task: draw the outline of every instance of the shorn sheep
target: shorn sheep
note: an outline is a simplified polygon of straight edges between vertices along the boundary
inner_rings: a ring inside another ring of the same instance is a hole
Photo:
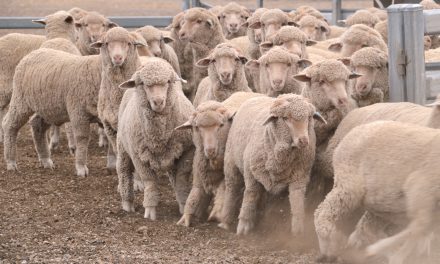
[[[292,216],[291,227],[291,232],[296,235],[302,234],[304,230],[304,199],[306,186],[309,180],[315,153],[315,138],[313,116],[325,122],[308,100],[300,95],[286,94],[276,98],[264,97],[249,99],[238,110],[231,127],[226,145],[224,166],[225,180],[225,194],[221,227],[229,229],[234,221],[238,199],[243,180],[245,187],[236,234],[248,234],[255,225],[257,214],[257,208],[264,191],[277,194],[288,188]]]
[[[214,101],[207,101],[199,105],[188,121],[175,129],[192,129],[193,133],[193,141],[196,148],[193,163],[193,183],[192,188],[185,205],[184,214],[177,224],[189,227],[197,210],[204,212],[214,196],[213,208],[207,220],[220,220],[223,202],[224,184],[223,165],[226,142],[231,124],[234,116],[238,108],[247,100],[254,97],[263,96],[262,94],[245,92],[236,92],[222,103]]]
[[[259,78],[260,82],[259,85],[260,89],[258,92],[266,94],[271,97],[275,97],[281,94],[290,93],[300,94],[305,86],[303,83],[295,79],[293,76],[312,64],[309,60],[301,59],[296,55],[292,54],[289,51],[282,47],[275,47],[271,49],[257,60],[251,60],[245,66],[253,72],[258,72],[258,76],[253,76],[253,78]]]
[[[218,17],[223,29],[223,32],[226,38],[227,39],[231,39],[242,36],[246,35],[247,28],[245,24],[246,20],[250,17],[250,11],[245,7],[240,5],[235,2],[230,2],[221,8]]]
[[[176,83],[181,80],[170,64],[161,58],[151,58],[144,63],[142,68],[133,75],[132,79],[121,84],[120,88],[134,88],[126,91],[122,100],[119,111],[117,142],[118,147],[117,170],[119,181],[119,189],[122,200],[122,208],[128,212],[134,212],[133,175],[134,170],[139,174],[144,186],[144,200],[143,205],[145,209],[144,218],[156,220],[156,208],[159,202],[159,193],[156,184],[157,177],[168,177],[175,191],[180,213],[183,213],[184,207],[190,188],[190,179],[194,148],[191,138],[191,130],[175,130],[175,128],[187,121],[194,110],[190,102],[184,95]]]
[[[5,132],[4,143],[5,158],[8,170],[16,170],[16,141],[18,131],[27,121],[32,114],[36,113],[38,118],[32,118],[31,125],[39,159],[44,168],[54,168],[53,164],[45,135],[50,124],[60,125],[66,122],[71,122],[76,141],[75,162],[77,176],[88,176],[88,169],[86,165],[90,130],[90,123],[99,122],[97,109],[98,97],[101,82],[102,56],[114,52],[104,53],[100,55],[78,56],[55,50],[47,49],[40,49],[32,52],[20,61],[14,76],[14,87],[9,110],[4,119],[2,125]],[[110,50],[115,46],[119,49],[120,35],[113,38],[107,38],[106,48]]]
[[[335,151],[333,161],[335,176],[335,183],[333,189],[319,206],[315,213],[315,223],[321,254],[321,260],[325,261],[334,260],[346,248],[362,248],[366,246],[363,257],[384,256],[388,258],[388,263],[401,264],[411,256],[429,254],[430,236],[437,226],[439,220],[440,186],[439,165],[438,161],[440,141],[440,134],[439,130],[414,125],[391,121],[379,121],[357,127],[345,136]],[[362,206],[366,212],[358,224],[356,232],[352,233],[348,241],[343,232],[337,227],[337,223]],[[387,230],[391,226],[398,229],[397,233],[387,238]],[[368,241],[369,237],[373,237],[372,241]]]
[[[213,49],[208,57],[197,62],[196,67],[208,67],[208,77],[205,77],[201,82],[198,88],[194,101],[194,106],[196,107],[201,103],[205,101],[212,100],[221,102],[225,100],[234,93],[239,91],[250,92],[244,70],[244,65],[248,60],[236,49],[232,46],[226,43],[223,43],[218,45]]]

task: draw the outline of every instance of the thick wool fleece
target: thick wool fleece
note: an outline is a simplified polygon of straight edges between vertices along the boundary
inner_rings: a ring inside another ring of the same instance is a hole
[[[304,209],[301,201],[304,197],[305,189],[309,179],[315,153],[315,146],[314,121],[311,117],[314,112],[314,107],[306,99],[299,95],[287,94],[277,98],[261,97],[250,99],[243,103],[234,117],[234,121],[231,127],[226,145],[224,170],[225,174],[225,197],[223,211],[223,223],[229,226],[234,222],[237,209],[236,201],[240,196],[243,180],[246,184],[243,200],[239,217],[240,221],[248,221],[255,224],[257,212],[257,205],[264,191],[276,194],[288,187],[290,200],[292,208],[292,227],[300,232],[304,217]],[[278,117],[296,115],[305,116],[310,120],[308,128],[309,144],[303,148],[291,148],[292,138],[286,123],[283,119]],[[267,124],[263,125],[272,114],[276,115],[274,120]]]
[[[260,87],[265,91],[266,95],[271,97],[275,97],[281,94],[289,93],[300,94],[304,87],[304,83],[297,81],[294,77],[300,70],[298,63],[300,59],[298,56],[290,53],[285,49],[277,46],[271,49],[258,60],[260,66],[259,67],[260,71],[259,72]],[[275,91],[271,89],[271,85],[268,72],[265,65],[271,63],[282,63],[287,65],[290,64],[285,83],[284,88],[280,91]]]
[[[76,44],[78,48],[83,56],[99,54],[99,49],[92,48],[91,45],[92,44],[91,37],[86,30],[86,29],[82,28],[83,32],[78,34],[78,39],[76,40]],[[105,30],[108,30],[110,21],[102,15],[96,12],[88,12],[77,21],[84,27],[87,25],[105,25]]]
[[[194,104],[196,107],[201,103],[210,100],[218,101],[221,102],[225,100],[234,93],[240,91],[251,92],[247,82],[244,70],[244,64],[239,60],[236,64],[231,83],[226,85],[221,82],[218,76],[217,68],[215,67],[214,63],[210,63],[208,67],[208,77],[202,80],[199,86],[194,100]],[[212,61],[221,57],[227,57],[235,59],[239,59],[240,53],[232,46],[229,44],[223,43],[218,45],[211,53],[209,57]]]
[[[255,37],[255,33],[254,29],[248,28],[247,30],[247,34],[249,41],[250,45],[248,49],[248,53],[247,56],[252,59],[258,59],[261,55],[259,45],[261,43],[257,43]],[[254,12],[248,19],[247,21],[248,25],[254,24],[254,23],[259,21],[262,14],[268,10],[269,9],[263,8],[259,8],[254,11]]]
[[[366,10],[357,10],[357,11],[346,19],[346,25],[349,27],[356,24],[363,24],[368,26],[372,26],[374,27],[380,20],[376,15]]]
[[[374,28],[382,37],[385,43],[388,43],[388,24],[387,20],[385,20],[377,23]]]
[[[325,27],[329,32],[330,30],[330,28],[328,24],[324,20],[310,14],[309,14],[302,16],[298,23],[300,27],[305,27],[309,26],[316,27]]]
[[[88,14],[88,11],[82,9],[77,7],[74,7],[67,11],[67,12],[71,14],[75,20],[75,21],[79,21],[82,18]]]
[[[145,26],[135,31],[137,32],[143,37],[148,44],[149,44],[153,41],[157,41],[159,43],[161,51],[161,58],[167,61],[172,65],[174,69],[179,75],[180,77],[181,73],[178,58],[175,51],[173,49],[170,45],[164,42],[163,37],[163,32],[160,30],[152,26]]]
[[[357,24],[350,27],[341,37],[342,43],[361,44],[377,48],[387,53],[387,46],[382,37],[376,30],[365,25],[361,24]]]
[[[247,27],[242,25],[237,25],[241,28],[236,32],[232,33],[227,30],[226,24],[223,20],[221,16],[224,14],[236,14],[239,16],[245,17],[245,19],[250,16],[250,11],[245,7],[236,3],[237,2],[229,2],[229,3],[222,7],[219,14],[220,16],[220,24],[221,22],[223,28],[223,32],[226,38],[227,39],[231,39],[242,36],[246,35]]]
[[[134,75],[136,87],[126,92],[122,100],[119,112],[119,117],[117,141],[118,147],[118,159],[117,166],[122,200],[133,203],[133,194],[132,173],[134,169],[138,172],[145,186],[144,200],[143,207],[158,206],[158,192],[155,181],[159,177],[169,177],[175,190],[181,213],[190,189],[190,178],[194,147],[191,138],[191,130],[175,130],[175,128],[188,120],[194,109],[189,100],[177,88],[175,73],[171,65],[161,58],[155,58],[147,61],[139,71]],[[153,111],[144,88],[146,86],[157,85],[168,84],[165,109],[159,113]]]
[[[140,66],[141,64],[139,57],[136,50],[136,45],[130,44],[125,63],[120,66],[114,66],[112,62],[106,45],[103,45],[100,50],[102,61],[102,77],[98,99],[98,109],[99,117],[104,126],[104,130],[112,145],[114,150],[116,151],[116,138],[118,119],[118,114],[119,106],[123,96],[124,91],[119,88],[119,85],[130,78]],[[116,27],[111,29],[104,35],[102,40],[105,44],[109,40],[118,40],[124,43],[133,43],[133,39],[130,34],[126,29],[120,27]]]

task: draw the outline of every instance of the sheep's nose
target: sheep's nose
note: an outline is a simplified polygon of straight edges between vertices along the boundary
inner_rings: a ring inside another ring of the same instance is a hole
[[[156,51],[153,53],[155,57],[161,57],[161,51]]]
[[[215,154],[215,149],[214,147],[210,147],[205,149],[206,153],[207,156],[209,157],[213,157]]]
[[[343,105],[347,103],[348,102],[346,98],[338,98],[337,102],[339,106],[340,105]]]
[[[361,84],[357,86],[357,90],[361,92],[364,92],[367,88],[367,84]]]
[[[227,72],[223,72],[220,74],[223,79],[228,80],[230,79],[231,75],[231,73]]]
[[[274,86],[278,87],[281,86],[282,82],[282,80],[277,79],[279,80],[274,80],[273,82]]]
[[[181,31],[179,34],[179,38],[181,39],[185,39],[186,37],[186,33]]]
[[[157,98],[153,99],[153,102],[155,106],[161,106],[162,105],[164,100],[161,98]]]
[[[238,24],[236,23],[231,23],[230,26],[233,30],[234,29],[238,28]]]
[[[113,58],[114,62],[117,63],[121,63],[123,58],[122,55],[114,55]]]
[[[299,145],[300,147],[304,147],[308,145],[309,143],[309,139],[306,137],[302,137],[300,138],[299,139]]]

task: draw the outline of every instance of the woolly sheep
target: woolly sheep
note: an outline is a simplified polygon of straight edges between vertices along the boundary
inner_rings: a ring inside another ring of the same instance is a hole
[[[75,21],[79,21],[80,19],[86,15],[87,15],[88,11],[82,9],[77,7],[74,7],[67,11],[69,13],[72,15]]]
[[[295,10],[291,11],[289,14],[295,22],[297,22],[301,20],[304,16],[308,16],[309,15],[314,16],[314,17],[327,23],[327,21],[321,13],[320,11],[310,6],[300,6]]]
[[[330,31],[327,37],[327,39],[331,39],[338,38],[345,32],[347,28],[343,27],[341,27],[334,25],[330,25],[329,27]]]
[[[438,159],[440,142],[440,132],[436,129],[427,128],[415,125],[391,121],[379,121],[357,127],[345,136],[336,150],[333,159],[335,174],[335,182],[333,190],[328,194],[315,213],[315,224],[322,256],[321,260],[326,262],[336,258],[345,246],[349,248],[367,246],[363,255],[367,257],[386,256],[389,263],[402,264],[410,256],[416,253],[429,254],[430,235],[438,225],[440,194],[440,183]],[[362,226],[363,231],[351,235],[348,242],[343,232],[337,227],[337,223],[359,208],[364,208],[367,212],[358,224]],[[398,233],[386,238],[386,229],[398,227]],[[377,236],[365,246],[357,244],[369,236]],[[367,220],[366,215],[373,219]],[[399,228],[406,225],[403,229]]]
[[[379,32],[383,39],[385,43],[388,43],[388,24],[387,20],[383,20],[385,21],[381,21],[375,25],[374,29]],[[430,49],[432,46],[432,38],[436,36],[424,36],[424,49],[425,51]]]
[[[226,145],[224,167],[226,189],[222,214],[223,219],[220,227],[230,229],[233,222],[240,190],[244,179],[245,189],[239,217],[239,222],[237,228],[237,234],[248,234],[256,224],[257,206],[265,190],[274,195],[288,188],[292,216],[291,225],[291,232],[296,235],[302,234],[304,230],[304,198],[306,186],[309,180],[315,152],[315,143],[314,124],[312,117],[322,117],[317,114],[314,106],[306,99],[300,95],[286,94],[276,98],[262,97],[250,99],[244,103],[238,110],[231,127]]]
[[[367,10],[357,10],[354,14],[350,15],[346,20],[342,20],[339,22],[341,22],[347,26],[350,27],[357,24],[362,24],[372,28],[374,28],[376,24],[380,21],[379,17],[377,16],[373,13]]]
[[[87,149],[90,131],[90,122],[99,122],[97,107],[98,95],[101,82],[101,73],[102,55],[78,56],[55,50],[47,49],[40,49],[32,52],[22,60],[17,67],[14,77],[14,87],[9,110],[3,121],[3,127],[5,134],[4,152],[8,170],[16,170],[16,139],[18,131],[34,112],[40,117],[31,121],[36,147],[40,161],[45,168],[53,168],[53,163],[51,159],[45,136],[49,124],[61,125],[66,122],[71,122],[76,141],[75,162],[76,171],[78,176],[88,176],[88,169],[86,165],[87,157]],[[110,49],[121,40],[118,35],[113,38],[107,38],[106,48]]]
[[[262,14],[268,10],[267,8],[257,8],[253,13],[247,20],[245,23],[247,28],[247,35],[250,44],[247,55],[250,59],[258,59],[261,55],[259,45],[262,41],[262,39],[261,28],[255,29],[250,28],[247,26],[256,23],[260,18]]]
[[[174,49],[168,44],[175,40],[170,37],[164,36],[162,32],[158,29],[152,26],[145,26],[136,30],[140,35],[144,38],[147,43],[149,51],[156,57],[159,57],[169,62],[173,67],[176,72],[181,75],[178,59]]]
[[[311,64],[311,62],[305,59],[301,59],[296,55],[291,53],[283,47],[275,47],[271,49],[257,60],[252,60],[247,63],[246,67],[254,70],[255,71],[259,70],[259,74],[253,78],[259,77],[260,82],[259,86],[261,90],[258,92],[263,93],[269,96],[275,97],[281,94],[290,93],[300,94],[304,88],[303,83],[296,80],[293,76]]]
[[[249,24],[249,28],[253,29],[257,29],[261,28],[262,41],[270,40],[270,39],[282,26],[291,25],[297,25],[286,13],[279,9],[269,9],[263,13],[260,17],[259,21],[254,22],[253,24]]]
[[[120,102],[123,96],[123,91],[118,88],[119,84],[131,78],[137,69],[141,66],[141,62],[137,52],[137,47],[147,45],[143,42],[139,42],[133,38],[131,34],[125,29],[121,27],[116,27],[111,29],[98,41],[92,44],[92,47],[99,50],[102,55],[102,65],[101,82],[98,97],[98,104],[97,106],[99,119],[103,125],[105,133],[110,142],[107,164],[107,169],[114,169],[116,166],[113,152],[116,151],[116,138],[118,119],[118,113]],[[118,42],[106,45],[107,41],[117,38]]]
[[[174,131],[176,127],[187,121],[194,109],[190,102],[177,87],[176,82],[181,80],[170,64],[161,58],[151,58],[145,62],[142,68],[133,75],[132,79],[121,84],[120,88],[132,88],[125,93],[120,106],[117,139],[118,150],[117,167],[119,182],[119,188],[122,200],[122,207],[125,211],[134,212],[133,198],[133,171],[136,170],[142,180],[144,187],[144,203],[145,211],[144,218],[156,220],[156,210],[159,200],[159,195],[156,183],[158,177],[168,176],[175,191],[180,212],[183,213],[185,202],[190,189],[190,177],[194,148],[191,138],[191,132],[187,130]]]
[[[433,0],[423,0],[418,4],[422,5],[424,10],[439,9],[440,9],[440,5],[438,4]]]
[[[357,24],[352,26],[341,36],[339,41],[334,43],[328,47],[328,49],[335,52],[340,52],[341,56],[347,57],[351,56],[354,52],[364,47],[374,47],[383,51],[387,53],[387,45],[383,40],[381,35],[374,29],[362,24]]]
[[[240,5],[235,2],[230,2],[222,7],[220,11],[217,15],[222,26],[224,35],[225,35],[226,39],[231,39],[242,36],[246,35],[247,28],[244,24],[250,15],[250,11],[245,7]]]
[[[306,33],[308,39],[317,41],[321,41],[326,39],[328,34],[330,33],[330,29],[328,24],[324,21],[316,18],[316,17],[310,15],[306,15],[301,18],[298,22],[299,27],[302,31]]]
[[[250,92],[244,70],[244,65],[248,60],[232,46],[225,43],[223,43],[216,46],[212,51],[208,57],[197,62],[196,66],[201,67],[208,67],[208,77],[202,80],[198,88],[194,101],[194,106],[196,107],[201,103],[205,101],[212,100],[221,102],[225,100],[234,93],[239,91]]]
[[[379,21],[383,21],[387,20],[388,16],[387,11],[384,9],[380,9],[375,7],[372,7],[365,9],[366,10],[373,14],[374,14],[381,20]]]
[[[375,48],[367,47],[354,52],[351,58],[347,58],[348,62],[354,71],[363,76],[361,76],[352,82],[352,96],[356,101],[359,107],[363,107],[372,104],[390,100],[389,99],[388,65],[388,57],[386,53]]]
[[[191,191],[186,202],[183,217],[179,220],[177,224],[187,226],[191,224],[192,219],[198,208],[208,206],[213,195],[214,197],[214,204],[210,214],[208,220],[220,220],[223,201],[224,185],[223,164],[226,141],[232,121],[233,116],[242,103],[251,98],[262,96],[262,94],[245,92],[236,92],[223,102],[207,101],[199,105],[188,121],[176,129],[192,128],[193,134],[193,141],[196,148],[193,163],[193,183]],[[198,210],[206,211],[207,208],[202,208]]]

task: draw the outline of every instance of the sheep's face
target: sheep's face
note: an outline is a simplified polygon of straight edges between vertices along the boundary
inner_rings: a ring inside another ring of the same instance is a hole
[[[309,142],[308,128],[309,126],[309,118],[308,118],[301,120],[297,120],[292,117],[284,117],[283,119],[285,123],[289,129],[290,134],[292,138],[292,147],[296,147],[301,148],[308,146]]]
[[[261,26],[263,34],[263,39],[266,40],[268,40],[283,26],[288,24],[283,21],[280,21],[276,19],[272,19],[267,21],[266,22],[261,24]]]
[[[432,45],[432,40],[430,36],[424,36],[424,49],[425,51],[430,49]]]
[[[319,41],[325,40],[327,37],[327,35],[326,35],[328,31],[326,27],[321,25],[306,25],[304,26],[300,26],[300,29],[307,35],[308,39]]]
[[[170,81],[167,83],[162,84],[146,85],[144,83],[143,88],[144,90],[147,98],[152,110],[155,112],[160,113],[163,111],[166,105],[167,95],[169,87],[171,83]]]
[[[78,34],[79,40],[87,46],[88,48],[90,44],[99,40],[104,33],[111,28],[118,26],[102,16],[98,14],[91,12],[77,22],[75,24]],[[89,50],[91,54],[97,54],[100,50]]]
[[[254,39],[255,43],[259,44],[260,43],[262,42],[262,32],[261,28],[257,29],[253,29],[254,35]]]
[[[149,47],[150,52],[156,57],[162,57],[162,53],[165,46],[165,44],[169,43],[173,41],[174,40],[168,37],[161,36],[158,38],[154,38],[146,41]]]
[[[108,53],[114,66],[121,66],[125,61],[129,52],[130,47],[131,49],[132,43],[129,41],[109,41],[106,46],[107,46]]]
[[[381,68],[376,68],[365,66],[358,66],[354,68],[354,72],[355,71],[361,75],[360,77],[355,80],[355,93],[360,94],[358,95],[364,96],[370,93],[372,88],[374,88],[372,86],[380,69]]]
[[[268,76],[270,82],[271,88],[275,91],[279,92],[282,91],[285,85],[288,75],[289,71],[292,66],[291,62],[287,63],[277,62],[274,62],[270,63],[266,63],[264,66]]]
[[[347,85],[346,80],[335,80],[331,82],[324,80],[323,80],[318,83],[319,89],[321,89],[333,105],[334,106],[339,109],[344,109],[348,107],[349,103],[346,86]]]
[[[203,38],[207,38],[206,34],[209,34],[209,30],[210,32],[214,26],[214,20],[210,18],[206,18],[199,16],[193,16],[186,14],[183,21],[182,27],[179,32],[179,38],[184,41],[187,40],[191,42],[199,42]]]
[[[233,11],[231,10],[227,12],[226,11],[221,14],[220,14],[219,18],[220,22],[224,25],[227,31],[232,34],[236,33],[240,30],[242,25],[245,23],[249,16],[248,12],[244,10],[240,11],[241,10],[237,10]]]
[[[349,57],[354,53],[362,48],[369,47],[371,46],[367,43],[358,43],[336,42],[338,43],[331,44],[328,49],[331,51],[338,52],[340,52],[342,57]]]

